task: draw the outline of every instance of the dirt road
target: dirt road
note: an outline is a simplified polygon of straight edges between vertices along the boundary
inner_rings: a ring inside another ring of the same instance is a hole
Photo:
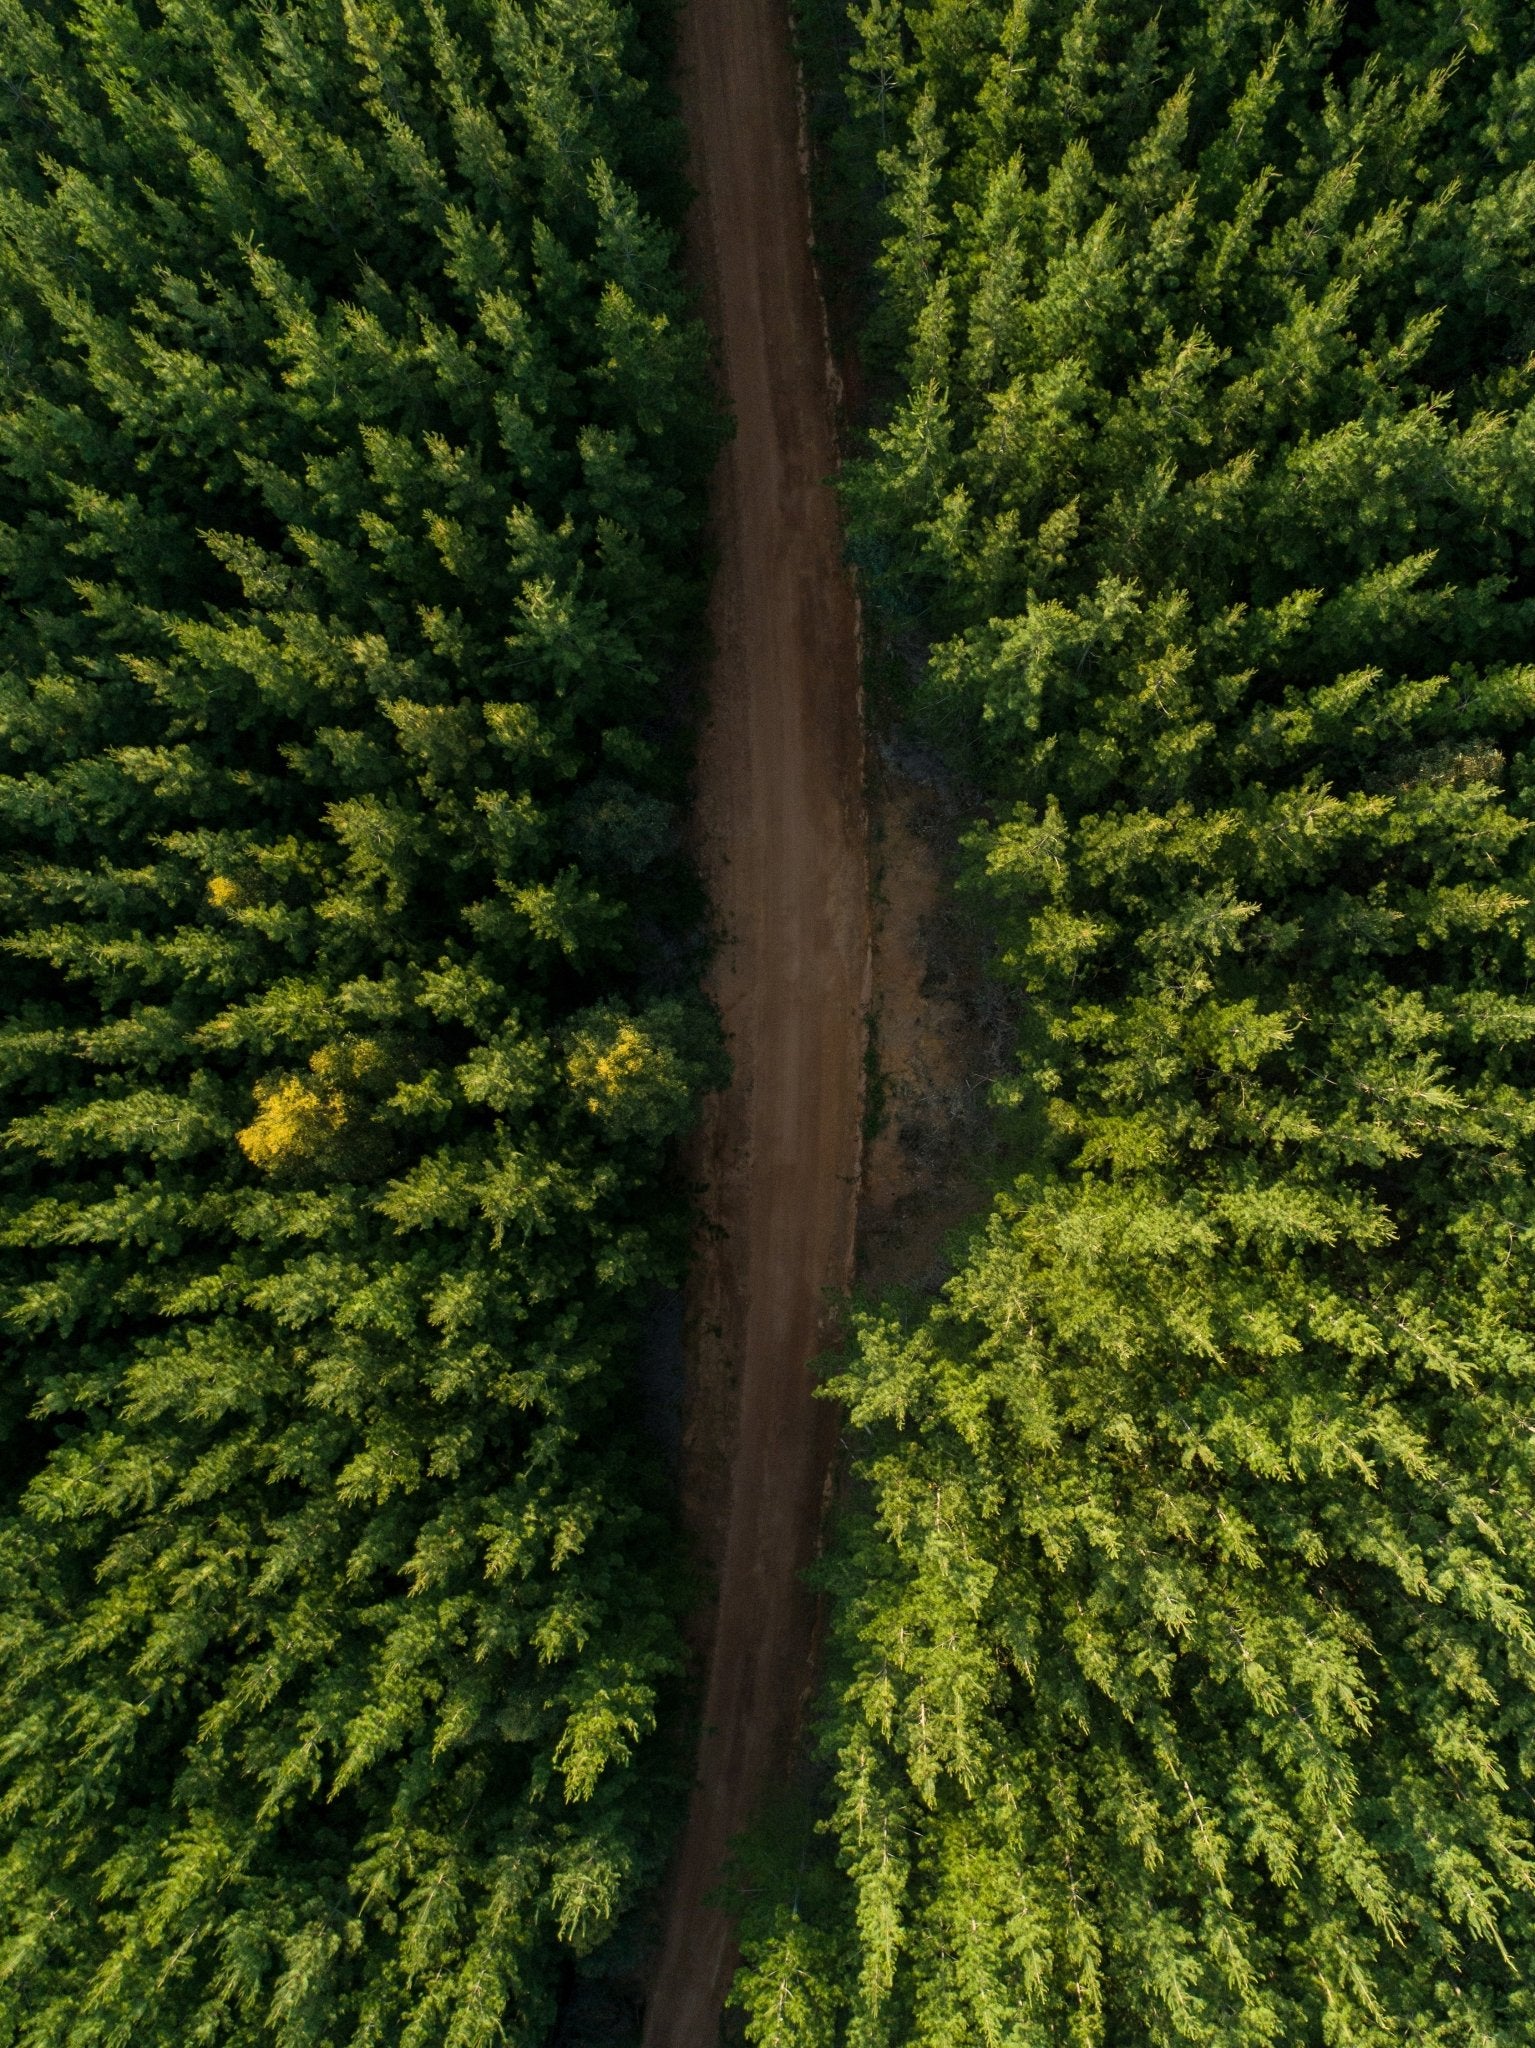
[[[857,624],[830,478],[836,458],[823,319],[813,263],[785,0],[687,0],[682,19],[682,91],[699,194],[692,251],[721,348],[723,375],[737,430],[716,478],[715,527],[720,563],[711,615],[716,651],[700,766],[700,850],[723,938],[712,987],[731,1039],[734,1083],[710,1108],[700,1147],[712,1236],[696,1261],[690,1303],[692,1405],[685,1443],[689,1488],[719,1579],[696,1780],[644,2032],[645,2048],[716,2048],[722,2000],[736,1961],[732,1926],[704,1900],[762,1793],[785,1779],[810,1678],[813,1608],[799,1576],[812,1556],[835,1444],[836,1414],[812,1397],[807,1362],[825,1342],[828,1294],[850,1280],[857,1192],[863,1027],[869,952]]]

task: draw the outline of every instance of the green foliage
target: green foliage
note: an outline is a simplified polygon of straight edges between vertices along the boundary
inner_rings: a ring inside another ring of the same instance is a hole
[[[443,2048],[543,2040],[570,1960],[601,1943],[665,1848],[666,1771],[652,1753],[658,1701],[678,1665],[676,1559],[634,1443],[637,1322],[684,1255],[686,1208],[668,1158],[720,1062],[713,1022],[686,989],[689,891],[677,838],[703,478],[716,443],[703,344],[673,270],[678,138],[663,105],[661,12],[587,0],[0,1],[7,88],[0,111],[0,456],[8,480],[0,529],[5,1145],[0,1157],[0,1299],[8,1356],[0,1530],[0,2041],[26,2048],[257,2043]]]
[[[884,312],[906,338],[904,394],[849,485],[857,540],[881,597],[928,639],[917,708],[986,782],[968,874],[1024,1017],[1017,1074],[998,1094],[1038,1143],[938,1300],[868,1311],[830,1391],[848,1404],[861,1490],[827,1580],[837,1600],[825,1743],[834,1769],[823,1902],[753,1906],[739,1991],[753,2041],[897,2048],[1232,2048],[1522,2044],[1535,2028],[1535,1494],[1531,1038],[1535,384],[1531,307],[1535,80],[1523,7],[1209,0],[880,4],[864,11],[855,96],[888,193]]]

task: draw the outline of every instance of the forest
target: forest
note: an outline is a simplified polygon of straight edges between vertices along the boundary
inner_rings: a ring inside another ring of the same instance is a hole
[[[622,1920],[664,1859],[678,1767],[656,1729],[675,1686],[688,1581],[634,1402],[632,1360],[654,1295],[685,1257],[688,1204],[669,1149],[723,1058],[698,979],[680,832],[704,483],[719,437],[704,339],[676,270],[681,178],[664,14],[592,1],[305,0],[270,9],[211,0],[2,0],[0,401],[5,1012],[0,1261],[7,1363],[0,1563],[0,2040],[22,2047],[543,2043],[573,1974]]]
[[[1535,93],[1528,9],[1513,3],[1135,0],[873,0],[854,9],[834,147],[842,211],[880,236],[867,343],[887,392],[847,486],[853,544],[875,604],[909,651],[906,714],[937,738],[980,792],[962,878],[1018,1017],[1017,1059],[994,1095],[1014,1166],[937,1297],[865,1303],[826,1391],[847,1405],[855,1479],[824,1582],[832,1607],[817,1825],[750,1896],[742,2003],[753,2043],[799,2048],[1207,2048],[1492,2048],[1535,2032],[1535,1711],[1531,902]]]
[[[679,13],[738,0],[0,0],[0,1332],[0,2048],[639,2048],[637,2007],[689,1793],[707,1591],[648,1357],[699,1239],[691,1137],[733,1058],[705,985],[715,932],[696,860],[696,753],[728,405],[686,223],[696,172],[677,95]],[[857,360],[839,492],[881,705],[968,799],[949,865],[1009,1026],[988,1109],[1001,1167],[934,1284],[856,1295],[819,1377],[843,1429],[806,1756],[726,1882],[742,1945],[725,2037],[765,2048],[1526,2048],[1535,2023],[1535,50],[1527,0],[797,0],[822,280]]]

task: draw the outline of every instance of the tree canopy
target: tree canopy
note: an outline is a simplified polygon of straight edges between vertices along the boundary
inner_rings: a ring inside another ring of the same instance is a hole
[[[669,1148],[720,1069],[716,1027],[690,986],[692,901],[679,843],[703,480],[717,440],[704,345],[677,277],[678,136],[665,99],[665,18],[648,0],[276,0],[0,0],[0,466],[4,1150],[0,1150],[0,1296],[7,1361],[0,1522],[0,2040],[24,2048],[261,2043],[439,2048],[545,2040],[563,1975],[610,1930],[664,1852],[667,1772],[652,1735],[677,1654],[679,1581],[666,1512],[635,1453],[638,1326],[685,1252],[686,1206]]]
[[[986,788],[966,875],[1021,1017],[1017,1070],[997,1092],[1020,1161],[938,1298],[869,1306],[828,1391],[848,1404],[857,1487],[835,1557],[822,1851],[751,1906],[740,1998],[754,2043],[797,2048],[1370,2048],[1524,2043],[1535,2026],[1535,1528],[1531,814],[1535,797],[1534,66],[1521,5],[1263,0],[873,0],[857,11],[851,109],[885,207],[878,339],[900,353],[897,397],[847,486],[856,545],[878,603],[924,644],[909,704]]]

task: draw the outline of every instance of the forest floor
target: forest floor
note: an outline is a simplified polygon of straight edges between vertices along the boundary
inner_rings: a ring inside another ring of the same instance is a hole
[[[810,1360],[829,1343],[853,1270],[870,945],[858,619],[831,481],[837,462],[831,373],[811,242],[797,82],[783,0],[688,0],[681,21],[681,86],[698,194],[691,245],[736,430],[715,480],[714,655],[698,774],[698,847],[720,938],[710,987],[728,1032],[734,1079],[707,1107],[695,1161],[705,1212],[687,1303],[688,1388],[683,1454],[685,1496],[696,1539],[715,1576],[716,1602],[699,1627],[705,1686],[694,1786],[645,2021],[645,2048],[714,2048],[736,1953],[731,1920],[711,1902],[733,1839],[790,1771],[813,1671],[815,1607],[802,1575],[813,1558],[832,1476],[839,1418],[814,1396]]]
[[[873,871],[872,995],[866,1055],[865,1141],[857,1237],[856,1279],[860,1294],[871,1297],[901,1286],[932,1294],[950,1272],[949,1239],[985,1212],[997,1169],[997,1143],[989,1090],[1006,1066],[1016,1027],[1001,988],[987,976],[985,938],[956,897],[952,867],[961,831],[980,806],[977,793],[965,790],[932,752],[878,718],[868,783]]]

